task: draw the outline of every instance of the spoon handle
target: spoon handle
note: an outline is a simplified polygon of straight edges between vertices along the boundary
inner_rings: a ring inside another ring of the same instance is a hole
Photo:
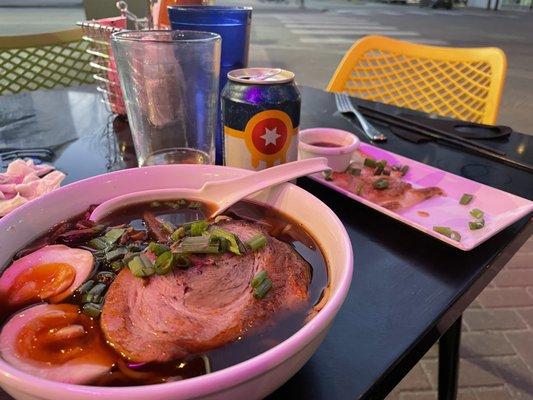
[[[221,199],[217,203],[217,208],[210,217],[215,217],[237,202],[250,195],[265,188],[289,181],[293,179],[328,169],[327,159],[323,157],[296,161],[268,168],[245,176],[222,181],[208,182],[199,190],[204,194],[206,198]]]

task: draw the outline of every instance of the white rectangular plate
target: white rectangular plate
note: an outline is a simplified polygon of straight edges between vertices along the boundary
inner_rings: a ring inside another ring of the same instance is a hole
[[[359,150],[375,159],[383,159],[393,165],[409,165],[409,171],[404,180],[415,187],[439,187],[445,192],[446,196],[438,196],[424,201],[408,209],[398,212],[392,211],[362,198],[338,186],[333,182],[325,180],[322,174],[312,174],[311,178],[357,201],[366,205],[448,244],[465,251],[469,251],[487,240],[502,230],[533,211],[533,202],[503,191],[459,176],[384,150],[367,144],[361,143]],[[484,211],[485,227],[479,230],[471,231],[468,226],[468,222],[473,220],[469,213],[474,207]],[[460,233],[462,238],[460,242],[451,239],[434,231],[433,226],[446,226]],[[469,205],[459,205],[459,200],[464,193],[472,194],[474,198]],[[428,213],[427,217],[419,215],[419,210]]]

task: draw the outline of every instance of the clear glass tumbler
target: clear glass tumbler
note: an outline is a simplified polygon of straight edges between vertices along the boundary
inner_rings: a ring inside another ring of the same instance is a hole
[[[178,163],[213,164],[215,159],[214,135],[217,127],[218,91],[220,68],[221,39],[218,34],[195,31],[126,31],[113,34],[111,41],[125,102],[127,113],[139,166]]]

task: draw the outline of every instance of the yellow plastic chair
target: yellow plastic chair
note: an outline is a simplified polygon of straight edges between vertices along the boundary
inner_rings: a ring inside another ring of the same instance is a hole
[[[94,82],[90,65],[89,64],[93,56],[85,52],[88,43],[81,40],[82,36],[81,28],[42,34],[15,36],[0,36],[0,95],[17,93],[23,91],[31,91],[43,88],[49,89],[60,86],[70,86]]]
[[[492,124],[496,122],[503,90],[507,65],[505,54],[499,48],[455,48],[421,45],[379,36],[367,36],[356,42],[343,58],[327,87],[327,91],[348,93],[349,95],[388,104],[478,123]]]

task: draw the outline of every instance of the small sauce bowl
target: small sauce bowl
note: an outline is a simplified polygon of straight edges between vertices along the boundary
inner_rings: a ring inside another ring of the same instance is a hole
[[[360,141],[353,133],[342,130],[330,128],[311,128],[299,132],[298,141],[299,158],[302,159],[317,157],[325,157],[328,161],[328,165],[333,171],[340,172],[345,171],[349,165],[354,151],[359,147]]]

